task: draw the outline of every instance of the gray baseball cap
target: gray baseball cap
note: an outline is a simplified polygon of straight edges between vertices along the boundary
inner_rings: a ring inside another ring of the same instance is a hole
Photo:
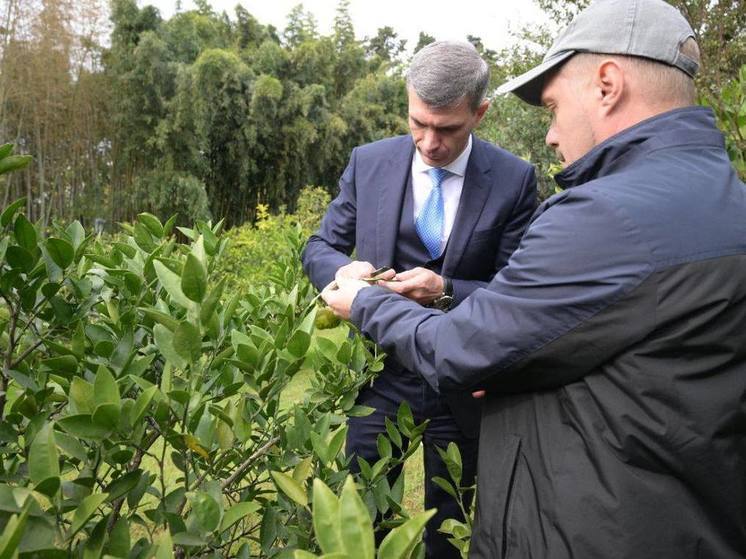
[[[674,66],[694,78],[699,66],[697,62],[679,51],[681,44],[694,34],[688,22],[678,10],[663,0],[596,0],[578,14],[554,42],[540,65],[500,86],[497,90],[498,95],[512,92],[532,105],[541,105],[541,96],[544,80],[548,72],[575,54],[579,52],[628,55],[643,57]]]

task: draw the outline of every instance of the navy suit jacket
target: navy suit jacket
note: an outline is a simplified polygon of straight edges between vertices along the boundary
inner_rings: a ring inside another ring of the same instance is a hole
[[[310,238],[302,256],[304,269],[314,285],[320,290],[333,280],[337,269],[351,262],[351,253],[355,248],[357,260],[370,262],[374,267],[392,266],[395,258],[397,237],[406,187],[408,183],[415,147],[410,135],[385,139],[353,149],[349,163],[339,182],[340,193],[330,205],[317,232]],[[441,274],[452,278],[454,287],[454,304],[458,304],[476,289],[485,286],[506,263],[517,246],[536,207],[536,180],[533,166],[504,150],[474,137],[456,218],[446,249]],[[478,432],[480,410],[470,394],[448,394],[448,402],[456,420],[465,435],[474,437]]]

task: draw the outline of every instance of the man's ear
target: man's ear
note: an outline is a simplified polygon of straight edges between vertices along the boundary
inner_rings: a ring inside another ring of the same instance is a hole
[[[475,127],[480,123],[486,113],[486,112],[489,107],[490,103],[488,99],[484,99],[477,109],[475,113],[476,117]]]
[[[627,85],[623,69],[616,60],[610,59],[602,62],[597,68],[594,78],[596,93],[598,95],[599,107],[603,114],[608,114],[614,111],[620,104],[625,94],[625,89]]]

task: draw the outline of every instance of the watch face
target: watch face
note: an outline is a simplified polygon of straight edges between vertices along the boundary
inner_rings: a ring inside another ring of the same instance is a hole
[[[453,296],[444,295],[433,301],[431,306],[436,309],[444,311],[448,311],[453,303]]]

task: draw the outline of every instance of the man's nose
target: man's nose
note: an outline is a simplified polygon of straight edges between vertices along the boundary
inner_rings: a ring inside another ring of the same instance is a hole
[[[426,130],[423,139],[423,148],[427,151],[431,151],[435,149],[439,146],[440,142],[439,134],[433,130]]]
[[[550,126],[545,137],[545,143],[552,148],[556,148],[558,145],[558,138],[554,128],[554,126]]]

